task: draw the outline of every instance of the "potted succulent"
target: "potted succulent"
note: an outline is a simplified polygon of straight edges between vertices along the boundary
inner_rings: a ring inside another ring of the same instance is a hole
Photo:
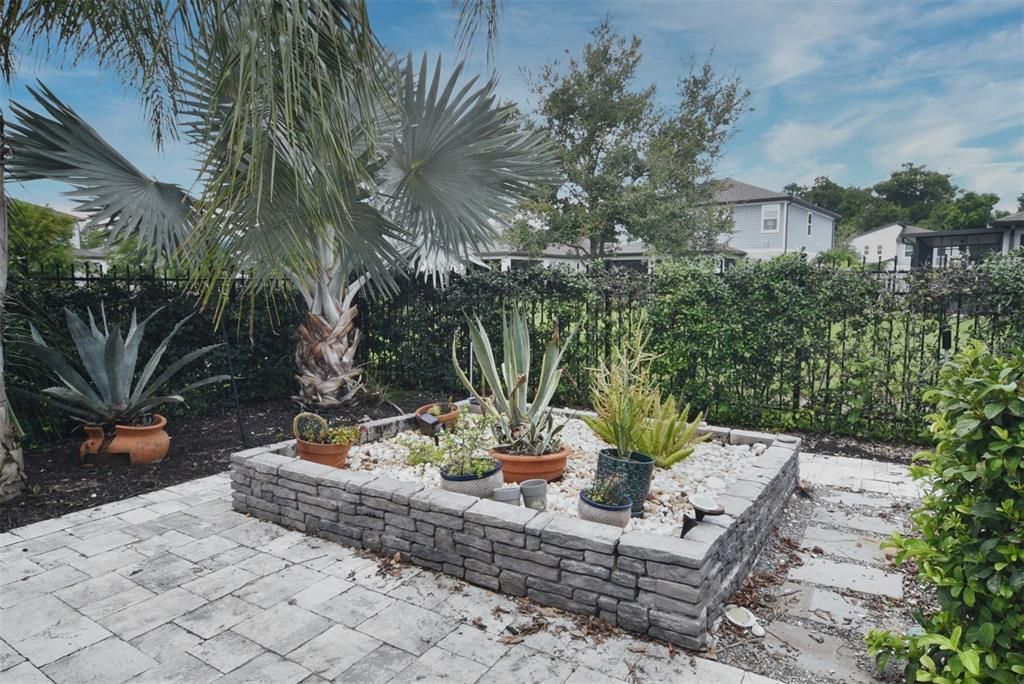
[[[621,480],[615,473],[595,480],[594,484],[590,488],[581,490],[578,507],[578,514],[581,519],[625,528],[629,521],[631,516],[632,501],[629,495],[625,493]]]
[[[613,348],[610,363],[592,371],[591,388],[591,402],[598,416],[583,418],[589,427],[603,440],[614,447],[599,451],[596,477],[601,480],[615,473],[633,503],[632,516],[643,516],[643,507],[649,491],[656,460],[637,448],[658,400],[658,393],[650,378],[649,363],[652,356],[644,351],[647,335],[639,324],[635,324],[628,331],[621,344]]]
[[[504,484],[502,464],[487,453],[487,446],[490,441],[490,427],[486,418],[473,421],[467,421],[456,431],[445,431],[437,437],[437,448],[445,454],[439,468],[442,489],[485,498],[491,497],[494,491]]]
[[[457,355],[457,337],[453,339],[452,358],[457,377],[476,399],[485,415],[492,419],[494,437],[498,445],[491,450],[491,456],[502,462],[505,481],[517,483],[530,479],[557,480],[563,475],[570,450],[562,446],[558,436],[564,424],[555,425],[550,405],[561,376],[560,361],[565,348],[561,346],[557,327],[546,346],[533,399],[527,398],[531,371],[529,334],[524,313],[516,307],[510,315],[503,318],[503,361],[500,365],[496,362],[488,335],[478,316],[475,320],[468,319],[471,345],[483,379],[492,393],[486,400],[478,393],[461,367]]]
[[[430,415],[436,418],[439,423],[444,427],[449,429],[453,427],[457,424],[459,415],[459,407],[450,397],[447,401],[441,402],[436,402],[422,406],[416,409],[415,414],[418,417],[424,415]]]
[[[359,440],[361,429],[356,425],[330,425],[326,419],[314,413],[302,412],[293,418],[293,431],[296,441],[296,452],[300,459],[339,468],[344,468],[351,445]]]
[[[152,354],[140,373],[136,373],[138,355],[147,323],[163,309],[157,309],[139,324],[134,310],[126,336],[122,338],[119,325],[108,329],[105,310],[101,307],[102,330],[90,310],[88,326],[76,314],[65,308],[66,320],[84,372],[80,372],[63,354],[48,346],[34,326],[30,326],[32,339],[27,345],[58,377],[64,386],[46,388],[41,391],[51,405],[84,424],[86,439],[80,446],[80,457],[127,454],[131,464],[145,464],[161,461],[166,455],[171,441],[165,430],[167,420],[153,411],[161,405],[184,402],[184,394],[203,385],[230,380],[230,376],[220,375],[195,382],[175,391],[165,391],[165,385],[186,366],[221,345],[217,344],[196,349],[170,364],[160,374],[155,373],[171,341],[191,316],[179,321]]]

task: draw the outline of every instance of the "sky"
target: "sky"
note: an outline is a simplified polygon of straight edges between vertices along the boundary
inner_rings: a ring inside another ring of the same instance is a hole
[[[778,191],[791,181],[807,185],[823,174],[844,185],[871,186],[908,161],[947,173],[964,189],[999,194],[1001,209],[1016,210],[1016,197],[1024,191],[1024,0],[929,2],[913,0],[501,0],[502,13],[494,61],[488,65],[482,46],[465,56],[470,72],[497,71],[499,94],[530,111],[536,105],[523,74],[582,50],[592,29],[607,15],[620,32],[642,38],[644,55],[637,86],[657,85],[659,104],[671,108],[677,80],[686,73],[691,57],[702,59],[713,49],[712,62],[722,73],[735,73],[750,91],[753,110],[744,116],[717,173]],[[134,94],[123,91],[116,78],[91,64],[69,65],[29,58],[20,63],[16,80],[4,89],[4,98],[29,103],[25,85],[41,79],[138,167],[161,180],[193,186],[195,162],[187,146],[173,143],[157,153]],[[448,63],[460,58],[453,36],[457,18],[449,0],[368,0],[372,26],[383,44],[399,54],[441,54]],[[59,184],[37,181],[8,187],[11,195],[66,211],[74,207]]]

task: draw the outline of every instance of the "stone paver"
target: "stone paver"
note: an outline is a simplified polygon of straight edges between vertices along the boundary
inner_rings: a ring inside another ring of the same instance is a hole
[[[127,680],[158,665],[156,661],[117,637],[112,637],[93,645],[78,651],[44,667],[43,672],[55,682],[59,684],[85,684],[95,682],[99,684],[116,684]]]
[[[765,647],[770,652],[792,657],[803,669],[824,677],[833,678],[840,672],[842,681],[854,684],[870,684],[872,678],[857,668],[855,651],[846,641],[822,632],[812,632],[801,627],[775,621],[766,627]]]
[[[801,545],[806,548],[821,547],[829,555],[844,558],[858,562],[879,564],[885,562],[886,558],[884,552],[880,547],[881,539],[859,534],[812,526],[807,526]]]
[[[781,588],[780,595],[788,613],[796,617],[813,620],[842,627],[862,629],[868,614],[868,610],[856,604],[855,600],[826,589],[787,582]]]
[[[717,682],[724,684],[763,684],[772,680],[744,680],[744,671],[698,658],[670,658],[667,647],[621,635],[598,644],[572,637],[573,622],[561,617],[550,618],[550,628],[530,635],[517,644],[502,643],[508,624],[530,621],[510,598],[406,565],[395,575],[378,573],[377,563],[347,548],[231,512],[229,476],[221,474],[0,534],[0,682],[229,682],[407,682],[626,682],[634,669],[644,681]]]
[[[902,598],[902,574],[890,573],[873,567],[837,562],[821,558],[812,558],[804,556],[804,564],[790,569],[789,578],[795,580],[801,580],[826,586],[897,598]]]
[[[857,514],[850,514],[840,511],[831,511],[820,507],[813,515],[813,521],[864,532],[884,537],[888,536],[893,532],[898,530],[895,524],[883,518]]]

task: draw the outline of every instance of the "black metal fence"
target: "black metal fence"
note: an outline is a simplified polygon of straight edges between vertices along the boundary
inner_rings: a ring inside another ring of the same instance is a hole
[[[390,300],[361,299],[359,322],[365,334],[359,357],[373,383],[429,391],[439,396],[462,395],[452,368],[452,342],[461,364],[468,365],[464,315],[479,315],[498,343],[501,312],[515,302],[526,308],[537,348],[556,331],[569,342],[558,403],[587,405],[589,370],[604,361],[629,324],[646,315],[652,350],[660,354],[655,367],[663,388],[707,413],[716,423],[823,431],[871,437],[915,438],[923,425],[922,391],[934,382],[943,358],[976,337],[995,347],[1024,345],[1024,257],[1017,255],[976,266],[899,274],[825,268],[795,257],[745,264],[721,274],[699,265],[673,265],[654,275],[612,272],[589,275],[540,268],[501,273],[481,271],[457,279],[442,291],[412,279]],[[178,320],[195,311],[198,303],[186,280],[132,272],[97,274],[24,273],[13,276],[5,332],[8,342],[8,384],[33,390],[46,385],[46,372],[16,350],[30,319],[52,340],[65,335],[60,309],[106,306],[109,319],[126,319],[132,309],[169,308],[146,334],[154,346]],[[235,301],[226,318],[229,343],[192,374],[224,372],[230,352],[242,402],[290,396],[294,391],[294,332],[305,313],[299,300],[280,297],[275,300]],[[224,341],[207,309],[195,315],[167,355],[170,359],[196,346]],[[19,414],[30,433],[39,436],[60,429],[26,399],[14,396]],[[206,413],[230,409],[230,393],[224,388],[214,388],[190,399],[189,412]]]

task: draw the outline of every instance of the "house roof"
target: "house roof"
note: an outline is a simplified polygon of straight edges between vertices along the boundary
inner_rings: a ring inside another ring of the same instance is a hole
[[[992,221],[992,226],[996,227],[1000,227],[1020,224],[1024,224],[1024,210]]]
[[[782,192],[778,192],[732,179],[727,177],[723,182],[722,186],[715,194],[716,201],[723,204],[735,204],[754,203],[774,201],[789,201],[833,218],[838,218],[839,214],[809,202],[797,196]]]
[[[788,199],[789,195],[749,184],[730,178],[725,178],[722,185],[715,195],[715,199],[722,203],[738,203],[764,201]]]

